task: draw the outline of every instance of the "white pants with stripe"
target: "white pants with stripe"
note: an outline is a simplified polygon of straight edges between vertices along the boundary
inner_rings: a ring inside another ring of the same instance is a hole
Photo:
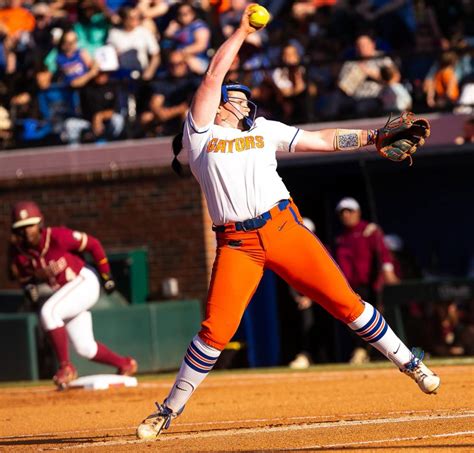
[[[41,324],[46,331],[52,330],[61,327],[65,325],[70,340],[74,348],[78,354],[88,359],[92,358],[96,355],[98,346],[94,338],[92,323],[92,317],[89,310],[97,303],[100,293],[100,284],[96,275],[89,269],[84,267],[76,278],[62,287],[57,291],[46,301],[41,310],[40,314]]]

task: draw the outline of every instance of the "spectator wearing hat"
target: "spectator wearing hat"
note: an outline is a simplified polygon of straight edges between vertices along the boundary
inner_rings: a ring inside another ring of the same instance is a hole
[[[335,258],[346,278],[354,291],[360,295],[362,299],[371,303],[378,301],[384,284],[397,284],[399,280],[395,273],[394,259],[384,242],[384,234],[381,228],[376,224],[362,219],[360,206],[356,199],[348,196],[339,201],[336,207],[336,211],[343,228],[342,233],[336,237]],[[357,347],[353,352],[351,362],[356,363],[368,361],[368,355],[365,349]]]
[[[393,257],[384,242],[384,235],[380,226],[362,219],[360,205],[354,198],[346,197],[339,202],[336,208],[336,212],[343,227],[343,231],[336,239],[336,259],[352,287],[364,298],[374,298],[374,294],[380,290],[384,283],[399,283],[394,271]]]

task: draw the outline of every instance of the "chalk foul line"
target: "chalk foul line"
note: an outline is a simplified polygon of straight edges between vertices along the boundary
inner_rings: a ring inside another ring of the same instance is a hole
[[[344,420],[333,422],[303,423],[305,424],[264,427],[242,428],[236,428],[214,431],[189,432],[180,434],[165,434],[160,436],[156,442],[165,442],[192,439],[194,440],[199,439],[261,434],[298,431],[349,427],[356,426],[386,424],[418,422],[460,419],[465,418],[473,418],[474,414],[452,414],[454,415],[436,416],[427,415],[425,416],[411,416],[391,418],[360,420]],[[145,443],[148,441],[130,440],[118,440],[104,441],[81,443],[74,445],[63,447],[51,447],[43,449],[39,449],[40,451],[53,450],[61,450],[115,446],[141,443]],[[427,438],[438,436],[457,436],[474,434],[474,431],[461,431],[463,432],[438,434],[429,435]],[[309,448],[334,448],[330,445],[323,446],[319,445],[314,447],[306,447]],[[416,440],[423,436],[415,436],[412,438],[408,438],[405,440]],[[379,441],[376,440],[372,441],[363,441],[371,443]]]

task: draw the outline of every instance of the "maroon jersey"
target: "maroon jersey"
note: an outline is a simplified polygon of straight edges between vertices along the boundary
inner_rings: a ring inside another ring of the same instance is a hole
[[[346,228],[344,232],[336,238],[336,260],[345,276],[352,287],[355,288],[362,286],[367,286],[375,290],[379,289],[383,283],[382,272],[383,266],[393,266],[393,258],[390,252],[387,248],[384,243],[382,230],[375,224],[360,220],[359,224],[352,228]]]
[[[65,227],[49,227],[42,230],[39,247],[26,249],[16,246],[12,249],[12,264],[16,269],[19,280],[23,283],[30,281],[36,283],[44,282],[50,285],[53,290],[58,289],[75,278],[84,266],[85,262],[79,253],[86,251],[92,255],[100,273],[109,275],[110,271],[109,264],[102,246],[97,239],[85,233],[71,230]]]

